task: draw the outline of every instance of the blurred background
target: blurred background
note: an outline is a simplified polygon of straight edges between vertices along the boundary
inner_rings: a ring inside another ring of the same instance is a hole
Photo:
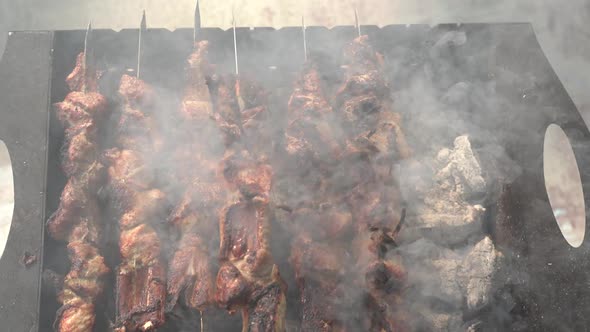
[[[233,1],[201,0],[202,25],[226,28],[230,26],[232,6],[236,11],[237,26],[294,26],[300,24],[301,15],[305,15],[308,25],[350,25],[354,22],[353,8],[357,7],[361,24],[385,25],[390,24],[444,23],[495,22],[531,22],[544,52],[587,123],[590,121],[590,94],[586,92],[590,66],[590,0],[496,0],[324,0],[237,0]],[[153,0],[0,0],[0,53],[3,51],[8,31],[29,30],[84,29],[91,19],[95,28],[108,28],[118,30],[124,28],[134,28],[138,26],[142,9],[146,9],[149,27],[161,27],[171,29],[192,26],[192,15],[196,0],[177,0],[173,1]],[[0,146],[0,244],[4,232],[1,226],[10,220],[12,189],[10,182],[12,177],[7,166],[8,159]]]

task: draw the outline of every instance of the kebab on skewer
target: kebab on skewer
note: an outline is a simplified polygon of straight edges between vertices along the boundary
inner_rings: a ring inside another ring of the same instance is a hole
[[[54,326],[55,330],[61,332],[91,331],[94,327],[96,314],[95,303],[103,292],[105,275],[110,271],[100,253],[101,236],[103,217],[99,210],[97,193],[104,179],[104,167],[99,160],[100,149],[98,139],[108,108],[107,99],[98,92],[98,76],[93,63],[90,38],[92,33],[90,24],[86,33],[84,52],[78,55],[75,68],[66,80],[71,91],[63,101],[55,105],[58,118],[66,129],[66,141],[63,147],[62,166],[68,178],[67,183],[62,193],[59,208],[48,221],[48,230],[50,235],[57,240],[66,241],[71,265],[70,270],[64,279],[63,288],[58,297],[62,305],[58,312]]]
[[[255,83],[240,79],[237,58],[237,52],[234,19],[234,48],[236,64],[236,80],[226,79],[221,80],[218,86],[217,101],[217,120],[221,128],[232,128],[226,131],[226,156],[222,163],[224,177],[232,190],[237,193],[220,217],[220,269],[217,276],[217,302],[231,312],[242,310],[242,332],[285,332],[286,294],[286,286],[279,273],[278,266],[274,263],[270,250],[270,225],[271,211],[269,201],[273,171],[267,160],[269,147],[259,136],[271,136],[263,130],[267,128],[268,111],[255,87]]]
[[[401,304],[401,294],[406,273],[400,263],[385,258],[388,249],[395,245],[395,238],[400,229],[404,216],[399,189],[392,169],[395,162],[409,157],[410,153],[400,126],[400,116],[392,111],[390,93],[385,78],[381,75],[382,58],[369,43],[367,35],[360,35],[359,27],[359,36],[345,47],[344,56],[346,81],[337,92],[336,104],[342,118],[346,141],[347,174],[350,181],[346,199],[353,213],[355,237],[352,250],[355,261],[355,271],[361,271],[357,281],[366,293],[366,300],[360,316],[363,321],[361,327],[365,331],[402,331],[407,329]]]
[[[153,106],[154,92],[150,86],[139,78],[142,35],[146,29],[144,11],[139,36],[139,41],[137,77],[123,75],[120,82],[119,91],[123,104],[117,129],[116,147],[104,153],[109,165],[108,171],[111,203],[117,208],[119,223],[119,245],[121,261],[117,269],[116,282],[116,331],[122,332],[155,330],[164,323],[164,307],[166,296],[166,270],[161,258],[161,244],[154,225],[163,214],[165,203],[165,195],[156,187],[154,169],[150,156],[157,150],[157,134],[150,110]]]
[[[335,124],[334,113],[324,94],[316,62],[306,59],[306,63],[296,83],[288,105],[288,124],[285,134],[286,141],[287,163],[294,166],[283,167],[280,181],[285,182],[289,192],[286,196],[287,223],[294,236],[291,248],[290,262],[294,270],[297,284],[300,291],[302,308],[301,331],[346,331],[346,270],[350,263],[347,254],[352,218],[347,206],[344,201],[330,190],[330,179],[342,150]],[[303,38],[305,47],[305,24],[303,24]]]
[[[288,122],[285,134],[286,150],[294,167],[300,169],[305,169],[308,167],[300,167],[324,162],[335,158],[340,154],[341,146],[333,125],[335,119],[333,109],[323,94],[320,76],[316,61],[308,60],[304,18],[302,21],[302,25],[305,62],[304,67],[295,85],[294,90],[289,100]]]
[[[213,69],[207,60],[209,44],[206,40],[197,41],[197,37],[200,26],[199,4],[197,3],[195,14],[194,48],[187,61],[187,83],[182,102],[180,116],[184,123],[181,140],[187,144],[175,149],[178,171],[183,177],[176,181],[184,190],[184,195],[167,220],[180,232],[180,242],[169,264],[167,309],[172,310],[179,301],[187,307],[203,312],[215,305],[215,275],[213,258],[210,254],[216,250],[211,247],[212,239],[218,238],[218,217],[227,199],[227,190],[223,177],[220,173],[218,165],[223,156],[223,136],[216,124],[208,83]]]

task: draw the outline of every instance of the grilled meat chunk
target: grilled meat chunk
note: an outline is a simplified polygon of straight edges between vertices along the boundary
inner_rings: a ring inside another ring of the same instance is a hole
[[[104,181],[104,168],[99,159],[100,149],[97,138],[108,109],[106,98],[97,92],[97,79],[95,71],[82,77],[85,72],[83,65],[84,54],[80,53],[75,68],[66,80],[72,90],[63,101],[55,105],[56,114],[66,131],[66,137],[62,150],[62,168],[69,179],[62,193],[59,207],[49,219],[47,225],[49,234],[57,240],[68,242],[68,249],[71,265],[70,270],[64,278],[63,287],[57,298],[62,305],[58,312],[55,323],[55,330],[62,332],[91,331],[94,327],[95,317],[95,303],[103,292],[105,275],[110,271],[106,265],[98,247],[101,240],[102,218],[98,204],[97,192]]]
[[[54,325],[54,329],[57,331],[80,332],[92,331],[95,323],[95,307],[93,303],[87,302],[78,297],[71,300],[67,305],[63,305],[57,312],[57,319]]]
[[[156,188],[154,166],[150,159],[154,151],[158,151],[161,145],[161,140],[151,112],[154,100],[153,90],[144,82],[134,77],[123,75],[118,89],[124,101],[118,127],[117,138],[117,147],[105,152],[105,159],[108,163],[109,187],[110,199],[118,213],[119,223],[119,246],[121,261],[117,269],[116,288],[117,312],[116,327],[117,331],[149,331],[157,329],[165,320],[164,311],[166,296],[166,270],[162,261],[161,244],[155,225],[164,219],[166,198],[163,192]]]
[[[343,126],[346,130],[348,138],[347,145],[349,152],[373,150],[381,158],[387,158],[391,160],[408,158],[411,153],[400,126],[401,120],[400,116],[392,111],[392,102],[388,85],[381,73],[381,68],[383,64],[383,57],[373,49],[368,40],[368,36],[364,35],[357,38],[346,47],[344,51],[345,66],[346,70],[345,75],[346,80],[336,93],[336,104],[342,119]]]
[[[180,130],[182,139],[188,142],[184,147],[173,146],[175,165],[182,176],[175,177],[175,185],[184,192],[167,220],[180,234],[180,240],[168,267],[167,310],[171,311],[179,302],[188,307],[202,312],[214,306],[215,297],[214,258],[209,254],[214,251],[215,240],[218,236],[218,217],[226,200],[227,191],[218,167],[219,161],[223,156],[223,136],[217,125],[208,84],[212,70],[207,58],[209,45],[208,41],[200,41],[194,44],[194,49],[186,63],[186,84],[179,117],[184,124]]]
[[[90,221],[91,225],[100,224],[100,212],[97,207],[96,196],[100,183],[104,177],[102,164],[95,162],[83,173],[76,177],[69,178],[62,192],[59,207],[48,220],[47,226],[49,234],[57,240],[64,241],[68,241],[73,236],[73,231],[78,225],[84,221]],[[97,243],[99,235],[97,231],[86,236]]]
[[[162,136],[156,123],[156,120],[152,113],[155,101],[155,93],[151,87],[143,81],[135,77],[127,75],[123,75],[120,82],[119,89],[119,93],[123,100],[123,107],[117,128],[116,138],[118,147],[126,149],[138,150],[147,154],[160,151],[162,144]]]
[[[241,141],[242,135],[241,116],[239,109],[238,99],[236,95],[235,86],[235,78],[228,76],[217,77],[215,84],[216,88],[215,93],[216,97],[215,112],[215,119],[218,127],[224,135],[224,143],[227,150],[235,148],[234,143],[237,144],[244,143]]]
[[[190,308],[202,311],[214,304],[214,275],[212,257],[211,238],[217,234],[218,213],[221,209],[221,203],[224,199],[225,189],[220,184],[209,179],[204,181],[196,177],[187,188],[184,197],[167,220],[181,231],[181,238],[176,251],[169,265],[168,304],[168,310],[172,310],[180,298],[184,298],[184,304]]]
[[[396,245],[395,238],[403,220],[403,213],[398,185],[393,172],[393,163],[401,159],[408,158],[410,153],[400,126],[401,117],[392,111],[392,103],[386,81],[380,72],[384,59],[371,47],[367,36],[360,36],[345,47],[344,55],[346,71],[345,76],[346,80],[336,94],[336,102],[347,142],[345,157],[352,161],[344,172],[349,180],[346,201],[352,212],[354,223],[354,238],[351,249],[354,262],[354,284],[363,291],[364,304],[355,311],[360,313],[360,328],[367,331],[405,331],[406,327],[401,302],[405,273],[401,265],[387,261],[384,256],[390,248]]]
[[[295,82],[295,86],[288,105],[288,124],[285,135],[287,153],[296,161],[319,160],[328,160],[334,158],[339,152],[341,148],[337,136],[331,123],[335,122],[333,111],[323,94],[319,74],[315,64],[310,62],[303,71],[300,78]]]
[[[183,118],[190,121],[192,125],[209,125],[210,121],[213,116],[213,112],[210,93],[208,86],[208,82],[212,73],[212,68],[207,59],[208,55],[209,41],[200,41],[194,44],[194,49],[187,60],[186,67],[186,84],[182,103],[181,112]]]
[[[228,208],[220,224],[221,243],[220,254],[221,266],[217,278],[217,303],[232,312],[241,308],[243,320],[243,331],[284,331],[284,324],[286,305],[286,286],[280,276],[278,270],[271,257],[269,244],[270,222],[268,212],[268,203],[261,201],[250,200],[235,203]]]
[[[295,271],[297,284],[300,290],[302,306],[301,329],[307,331],[345,331],[345,322],[343,313],[347,311],[347,300],[345,294],[347,292],[345,276],[349,262],[345,242],[332,239],[324,239],[324,241],[313,240],[305,236],[299,235],[292,245],[290,261]]]
[[[236,94],[240,108],[240,116],[243,135],[242,141],[247,145],[248,151],[258,159],[269,159],[274,150],[273,124],[268,106],[268,94],[265,89],[252,78],[241,76],[236,82]]]
[[[232,312],[242,310],[242,331],[278,332],[285,331],[286,294],[286,285],[282,279],[270,253],[270,212],[269,200],[273,174],[271,166],[266,163],[268,149],[250,149],[252,143],[258,139],[253,129],[254,124],[260,128],[267,128],[262,117],[254,117],[250,114],[254,108],[258,107],[258,112],[266,112],[265,105],[246,104],[250,109],[241,113],[233,98],[238,98],[226,79],[219,84],[218,107],[222,121],[217,122],[222,127],[230,125],[239,130],[239,135],[233,137],[231,142],[226,141],[226,156],[222,161],[222,172],[230,190],[236,191],[238,197],[231,199],[220,218],[220,250],[219,257],[221,266],[216,279],[217,290],[216,299],[218,304]],[[256,99],[246,94],[246,100],[251,102]],[[232,87],[239,87],[239,81]],[[241,92],[250,92],[254,90],[245,90]],[[233,117],[235,110],[238,115]]]
[[[295,82],[295,86],[288,105],[288,126],[286,132],[286,153],[292,158],[282,170],[281,178],[285,185],[287,193],[286,198],[289,203],[287,228],[293,233],[290,260],[300,292],[302,305],[301,328],[306,331],[345,331],[345,314],[348,300],[343,294],[346,284],[346,270],[350,263],[347,240],[352,233],[352,216],[340,190],[332,187],[338,182],[336,172],[342,150],[341,133],[335,114],[323,94],[319,72],[314,62],[309,62],[305,66],[299,79]],[[282,179],[292,178],[286,182]]]

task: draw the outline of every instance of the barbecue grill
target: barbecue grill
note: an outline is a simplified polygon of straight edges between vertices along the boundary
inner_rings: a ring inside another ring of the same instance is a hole
[[[577,110],[543,53],[530,24],[444,24],[433,27],[422,25],[363,26],[362,30],[387,60],[385,74],[395,92],[408,88],[412,77],[434,72],[432,84],[441,94],[457,82],[494,82],[494,90],[483,91],[484,84],[474,84],[471,93],[499,100],[493,112],[488,109],[475,109],[467,104],[458,104],[458,114],[472,124],[466,133],[475,141],[495,140],[521,169],[521,173],[503,188],[501,197],[487,206],[486,229],[501,249],[513,259],[512,270],[503,274],[508,288],[489,295],[495,298],[472,316],[483,315],[497,330],[584,330],[589,328],[590,293],[588,289],[588,240],[577,249],[568,245],[555,222],[544,185],[542,158],[545,128],[554,122],[562,127],[572,143],[585,192],[590,184],[590,134]],[[66,180],[60,168],[59,151],[63,142],[63,130],[52,111],[52,104],[63,100],[68,91],[65,81],[84,45],[84,31],[15,32],[10,34],[0,68],[0,137],[7,145],[13,166],[15,189],[15,210],[9,238],[0,263],[0,320],[4,331],[50,331],[58,304],[43,272],[46,268],[65,274],[69,263],[64,246],[46,236],[45,221],[56,209]],[[271,104],[275,112],[284,112],[294,77],[303,63],[304,53],[300,43],[286,41],[301,40],[301,29],[296,27],[276,29],[262,27],[236,29],[240,70],[253,73],[262,84],[273,89]],[[183,86],[183,64],[192,47],[192,30],[149,29],[144,37],[142,68],[142,79],[162,90],[180,92]],[[128,69],[135,67],[137,58],[137,30],[95,30],[94,45],[97,67],[102,70],[101,90],[108,98],[115,99],[119,79]],[[338,63],[342,47],[356,35],[356,27],[340,26],[329,29],[324,27],[307,27],[307,48],[321,58],[327,58],[329,63]],[[233,31],[203,27],[202,38],[211,41],[210,55],[221,72],[234,72]],[[109,285],[103,304],[104,314],[97,317],[97,331],[106,331],[114,314],[113,295]],[[160,331],[173,331],[190,328],[189,319],[197,330],[198,316],[185,313],[171,319]],[[240,323],[224,316],[210,318],[210,331],[239,330]],[[298,307],[296,289],[288,289],[288,321],[296,321]],[[106,258],[111,264],[116,262],[116,240],[107,240]],[[495,308],[505,306],[511,301],[508,317],[494,317]],[[38,259],[30,264],[22,263],[25,255],[34,255]],[[412,110],[399,110],[406,117],[412,117]],[[501,294],[509,294],[514,297],[509,301]],[[586,206],[590,206],[590,196],[585,196]],[[510,315],[519,316],[519,326]],[[413,136],[427,134],[427,128]],[[485,134],[473,128],[486,128]],[[453,133],[449,132],[447,139],[454,139]],[[277,261],[287,261],[278,254]],[[405,128],[409,132],[418,128]]]

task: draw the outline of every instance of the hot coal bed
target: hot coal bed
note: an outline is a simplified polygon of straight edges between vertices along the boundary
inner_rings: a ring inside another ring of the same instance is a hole
[[[550,123],[560,124],[572,142],[585,190],[589,181],[588,144],[590,136],[578,112],[547,61],[529,24],[455,24],[430,27],[421,25],[376,27],[361,27],[375,49],[384,56],[382,73],[389,84],[394,110],[402,115],[401,125],[413,156],[394,165],[405,211],[404,222],[387,258],[399,260],[407,273],[399,301],[412,331],[457,330],[483,331],[582,330],[589,328],[588,243],[572,249],[559,232],[545,191],[542,164],[544,131]],[[0,267],[0,320],[7,331],[51,331],[59,305],[56,298],[61,279],[70,269],[66,246],[47,235],[45,223],[57,208],[66,180],[61,168],[64,131],[51,106],[63,100],[69,91],[65,81],[84,45],[84,31],[62,31],[54,32],[19,32],[11,34],[0,68],[0,137],[10,150],[15,178],[15,211],[10,236]],[[288,102],[295,82],[304,65],[301,28],[237,28],[237,39],[240,74],[255,79],[269,94],[268,105],[277,136],[284,135]],[[142,79],[155,88],[160,118],[167,131],[173,131],[185,83],[185,62],[192,50],[192,31],[149,29],[143,38]],[[96,30],[93,39],[97,69],[101,70],[100,89],[114,111],[123,103],[118,93],[120,77],[137,65],[137,30],[109,31]],[[329,102],[343,81],[343,48],[357,36],[354,27],[307,27],[307,44],[310,59],[316,62]],[[281,210],[272,218],[271,253],[287,286],[287,331],[300,331],[302,311],[300,291],[289,258],[294,235],[280,223]],[[219,76],[234,73],[233,31],[203,29],[200,39],[210,41],[209,58]],[[105,212],[103,254],[112,272],[120,264],[118,223],[106,198],[99,203]],[[104,295],[97,303],[95,331],[109,331],[115,320],[115,275],[111,272],[107,277]],[[200,314],[179,305],[166,315],[166,322],[158,331],[195,331],[200,329]],[[242,328],[240,314],[230,316],[221,309],[204,312],[205,331],[236,331]],[[178,239],[164,223],[161,227],[163,254],[167,261],[175,251]],[[156,168],[163,179],[170,170],[166,158]],[[281,195],[274,193],[271,199],[276,206],[283,206]],[[101,145],[111,145],[112,135],[104,134]],[[284,185],[285,179],[275,178],[275,185]],[[344,316],[359,315],[354,312],[340,312]],[[360,296],[351,289],[348,296]],[[182,195],[173,191],[167,195]]]

